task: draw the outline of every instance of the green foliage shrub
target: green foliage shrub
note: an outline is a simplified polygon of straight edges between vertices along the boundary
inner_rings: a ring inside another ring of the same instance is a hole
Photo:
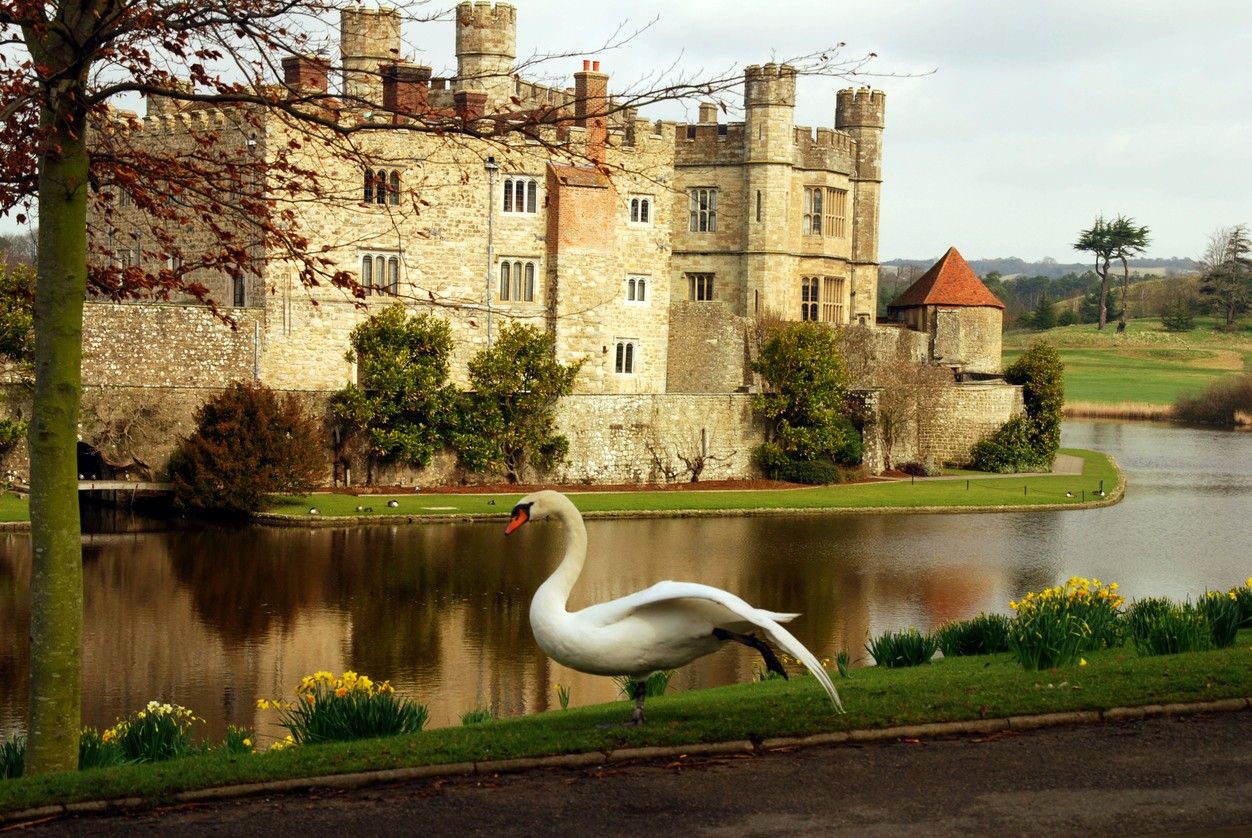
[[[469,361],[469,375],[472,391],[458,402],[459,420],[451,434],[451,441],[463,466],[472,471],[502,469],[510,482],[518,481],[528,467],[544,471],[550,470],[564,460],[568,452],[568,439],[556,431],[555,410],[560,398],[571,393],[580,366],[563,364],[556,359],[554,335],[531,325],[507,322],[491,347],[478,353]]]
[[[489,708],[475,708],[461,714],[460,719],[462,726],[471,726],[493,721],[497,718],[495,713]]]
[[[344,444],[363,437],[371,473],[374,461],[401,462],[421,469],[444,444],[454,420],[457,394],[447,383],[452,340],[448,323],[426,312],[409,313],[403,305],[398,303],[374,315],[354,328],[349,338],[348,360],[358,364],[358,381],[333,394],[330,404],[332,414],[338,422]]]
[[[1010,383],[1023,385],[1025,415],[1009,420],[990,436],[972,447],[973,465],[980,470],[1001,473],[1028,471],[1049,471],[1060,444],[1060,431],[1064,404],[1063,365],[1055,347],[1043,342],[1035,342],[1013,363],[1004,370],[1004,378]]]
[[[191,729],[193,724],[199,721],[189,709],[173,704],[150,701],[144,709],[134,712],[100,735],[102,743],[115,743],[125,760],[139,762],[157,762],[188,755],[194,751]]]
[[[650,674],[645,683],[645,697],[655,697],[663,695],[666,691],[670,682],[677,670],[661,670]],[[630,699],[634,698],[634,680],[628,676],[615,676],[613,680],[619,689],[619,696]]]
[[[104,733],[90,727],[84,727],[80,734],[78,766],[80,771],[107,767],[124,764],[127,760],[118,741],[113,736],[105,737]]]
[[[1007,616],[998,614],[981,614],[971,619],[949,622],[939,627],[935,633],[938,644],[945,657],[972,655],[983,655],[1009,651],[1009,641],[1010,621]]]
[[[1181,395],[1175,400],[1173,411],[1175,418],[1184,422],[1225,426],[1236,425],[1236,412],[1252,415],[1252,373],[1244,373],[1239,375],[1214,381],[1204,392],[1194,396]]]
[[[1124,639],[1120,609],[1124,601],[1118,592],[1116,583],[1103,584],[1097,579],[1073,577],[1062,586],[1049,587],[1038,593],[1030,592],[1020,601],[1009,603],[1015,613],[1009,628],[1009,646],[1023,666],[1030,671],[1074,665],[1084,651],[1121,645]]]
[[[280,725],[287,728],[296,745],[332,741],[346,741],[420,732],[430,719],[427,707],[396,695],[388,682],[376,684],[366,676],[349,671],[337,678],[328,672],[319,672],[304,678],[296,691],[296,700],[290,703],[262,699],[257,703],[260,709],[280,709]]]
[[[15,779],[23,775],[26,747],[26,740],[22,737],[14,736],[0,743],[0,779]]]
[[[1180,605],[1163,598],[1150,598],[1134,602],[1127,611],[1125,621],[1129,637],[1137,653],[1142,656],[1166,655],[1210,649],[1213,644],[1211,629],[1207,619],[1190,603]]]
[[[262,508],[267,494],[305,494],[313,490],[324,476],[327,441],[320,421],[311,414],[295,394],[280,396],[260,383],[235,383],[200,407],[195,414],[196,431],[179,445],[171,458],[170,471],[178,507],[189,510],[245,516]]]
[[[1215,648],[1227,648],[1233,645],[1242,619],[1241,607],[1237,595],[1234,591],[1228,593],[1209,591],[1196,602],[1195,610],[1204,617],[1209,626],[1212,643]]]
[[[0,257],[0,356],[27,369],[33,361],[34,345],[33,316],[33,296],[35,284],[35,272],[30,266],[21,264],[8,264]]]
[[[870,640],[866,645],[866,649],[874,658],[877,665],[889,668],[896,668],[916,666],[928,663],[939,648],[935,635],[921,633],[915,627],[900,631],[888,631]]]
[[[1057,326],[1069,326],[1078,324],[1080,322],[1078,313],[1072,309],[1066,309],[1059,314],[1057,318]]]
[[[1191,331],[1195,326],[1195,307],[1191,299],[1184,294],[1177,293],[1171,295],[1162,306],[1160,317],[1163,328],[1168,332],[1174,333]]]
[[[815,322],[787,323],[767,341],[752,368],[764,378],[765,390],[753,398],[753,406],[767,422],[768,441],[754,452],[756,462],[768,474],[776,474],[789,463],[823,461],[848,465],[860,463],[863,453],[860,434],[847,416],[848,375],[840,350],[839,336],[831,329]]]

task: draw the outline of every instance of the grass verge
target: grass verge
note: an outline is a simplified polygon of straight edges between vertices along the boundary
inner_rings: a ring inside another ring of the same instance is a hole
[[[1179,395],[1201,392],[1218,379],[1252,369],[1252,334],[1247,327],[1233,333],[1217,330],[1214,318],[1197,318],[1197,328],[1181,333],[1166,332],[1157,318],[1130,320],[1126,332],[1119,335],[1111,325],[1102,333],[1089,324],[1057,328],[1041,332],[1011,332],[1005,334],[1003,360],[1006,365],[1020,355],[1025,346],[1037,339],[1055,344],[1065,366],[1065,390],[1066,404],[1108,404],[1171,405]],[[1093,415],[1089,410],[1080,415]]]
[[[1102,483],[1112,498],[1120,475],[1109,457],[1099,452],[1063,448],[1061,453],[1079,456],[1084,462],[1082,475],[1007,476],[987,475],[941,479],[850,484],[779,491],[586,492],[570,495],[582,513],[652,513],[669,514],[774,510],[867,510],[970,509],[1025,505],[1078,505],[1095,499],[1094,493]],[[507,513],[520,494],[501,494],[364,496],[328,494],[282,499],[269,513],[309,521],[309,508],[318,508],[318,518],[376,518],[396,516],[499,516]],[[357,511],[358,506],[368,505],[369,511]],[[394,500],[398,506],[388,507],[387,500]]]
[[[641,728],[598,729],[597,724],[623,722],[629,715],[629,701],[487,722],[469,727],[448,727],[402,737],[291,748],[262,754],[214,754],[158,763],[0,781],[0,812],[11,812],[59,802],[137,797],[160,803],[181,790],[375,770],[646,747],[796,736],[924,723],[1246,697],[1252,688],[1252,630],[1242,630],[1232,648],[1160,657],[1138,657],[1129,647],[1088,653],[1086,666],[1028,673],[1008,654],[952,658],[909,669],[867,668],[836,682],[848,713],[836,716],[819,686],[807,676],[660,696],[648,701],[648,723]]]

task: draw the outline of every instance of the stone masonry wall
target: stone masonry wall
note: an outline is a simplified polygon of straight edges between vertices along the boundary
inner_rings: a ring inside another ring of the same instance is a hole
[[[251,309],[236,309],[232,313],[236,320],[235,329],[217,319],[206,307],[193,305],[125,304],[89,303],[84,307],[82,380],[85,385],[135,385],[221,388],[235,380],[251,379],[254,360],[254,326],[261,312]]]
[[[698,302],[674,301],[670,308],[670,342],[668,362],[667,388],[670,393],[726,393],[738,390],[751,381],[746,367],[746,319],[735,316],[728,305],[716,302]]]
[[[691,477],[679,455],[691,459],[704,453],[708,458],[702,480],[748,478],[756,473],[751,461],[751,450],[763,441],[763,428],[753,415],[749,394],[663,394],[659,395],[574,395],[563,400],[558,410],[558,427],[571,441],[567,461],[552,477],[559,482],[597,483],[665,482],[667,469],[680,481]]]
[[[891,462],[896,466],[907,462],[967,464],[971,448],[1005,422],[1023,412],[1022,387],[998,381],[989,382],[954,384],[942,393],[934,410],[923,416],[895,441],[891,453]],[[873,449],[876,458],[883,454],[881,437],[871,420],[865,429],[867,458],[865,463],[871,472],[882,469],[882,462],[870,463],[869,452]]]

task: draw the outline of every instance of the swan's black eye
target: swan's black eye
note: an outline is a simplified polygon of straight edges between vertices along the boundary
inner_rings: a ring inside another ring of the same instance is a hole
[[[524,512],[527,518],[531,517],[530,515],[533,502],[525,502],[523,503],[519,503],[514,506],[511,512],[511,517],[517,517],[519,511]]]

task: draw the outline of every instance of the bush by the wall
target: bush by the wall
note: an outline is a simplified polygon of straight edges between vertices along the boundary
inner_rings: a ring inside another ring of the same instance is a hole
[[[281,396],[258,382],[235,383],[201,407],[195,414],[196,431],[180,444],[170,459],[170,472],[177,506],[187,510],[242,515],[260,510],[268,494],[306,494],[314,489],[324,475],[327,441],[321,424],[294,394]]]
[[[979,470],[1002,473],[1028,471],[1048,471],[1059,448],[1064,399],[1063,365],[1055,347],[1043,342],[1037,342],[1004,371],[1005,381],[1022,385],[1025,415],[1008,421],[988,438],[975,445],[972,450],[972,462]]]

